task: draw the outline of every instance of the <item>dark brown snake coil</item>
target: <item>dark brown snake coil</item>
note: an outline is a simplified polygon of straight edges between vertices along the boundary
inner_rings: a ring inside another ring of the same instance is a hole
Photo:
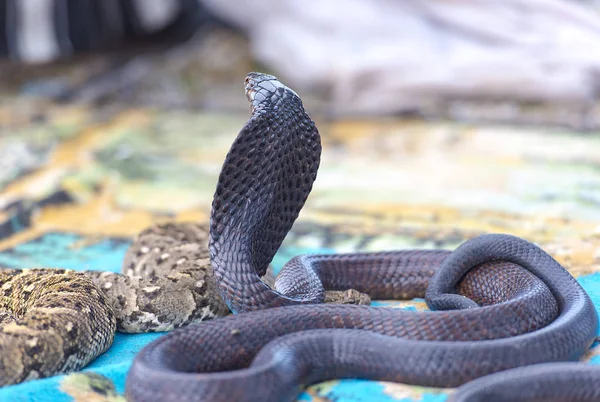
[[[455,401],[504,401],[531,400],[536,391],[552,395],[559,382],[555,374],[535,375],[552,371],[553,366],[541,363],[575,360],[587,350],[597,332],[598,319],[592,302],[574,278],[547,253],[527,241],[509,235],[485,235],[466,242],[452,253],[442,250],[298,256],[288,263],[277,278],[275,292],[260,280],[307,198],[317,174],[321,148],[319,134],[297,94],[269,75],[251,73],[246,80],[246,92],[253,113],[233,144],[224,163],[214,196],[210,233],[211,262],[221,295],[236,315],[181,328],[147,345],[137,356],[126,381],[127,398],[137,401],[292,401],[304,385],[327,379],[355,377],[437,387],[456,387],[480,377],[516,367],[541,364],[524,370],[535,378],[526,393],[510,371],[488,378],[502,392],[482,397],[480,392],[470,396],[468,387],[454,396]],[[415,312],[379,307],[322,304],[325,289],[349,288],[367,292],[375,299],[424,297],[433,312]],[[570,390],[591,400],[600,400],[600,391],[588,385]],[[560,376],[574,379],[580,374],[568,370]]]

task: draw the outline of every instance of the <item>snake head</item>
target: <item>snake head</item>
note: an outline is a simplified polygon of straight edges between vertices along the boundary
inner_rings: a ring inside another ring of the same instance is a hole
[[[296,92],[280,82],[275,76],[255,72],[251,72],[246,76],[245,83],[245,92],[253,114],[258,110],[268,108],[287,98],[292,97],[302,102]]]

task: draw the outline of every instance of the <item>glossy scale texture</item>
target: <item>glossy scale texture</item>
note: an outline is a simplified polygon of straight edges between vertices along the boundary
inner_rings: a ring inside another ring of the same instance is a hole
[[[220,292],[233,312],[241,314],[179,329],[149,344],[137,355],[127,380],[127,395],[130,400],[265,401],[293,400],[305,384],[332,378],[355,377],[451,388],[491,373],[530,364],[577,359],[590,345],[597,331],[598,319],[590,299],[571,275],[543,250],[524,240],[509,235],[486,235],[470,240],[454,251],[408,251],[296,257],[284,267],[273,290],[259,280],[298,215],[310,191],[318,168],[321,148],[318,130],[303,108],[299,97],[273,77],[251,72],[246,81],[246,91],[253,113],[235,141],[223,166],[213,201],[210,247],[212,263]],[[430,309],[450,311],[413,312],[377,307],[322,304],[324,289],[350,288],[369,292],[374,297],[406,297],[425,296]]]

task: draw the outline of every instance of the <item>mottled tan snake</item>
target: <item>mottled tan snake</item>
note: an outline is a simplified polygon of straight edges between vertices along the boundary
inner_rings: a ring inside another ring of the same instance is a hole
[[[12,384],[80,369],[111,346],[116,329],[130,333],[168,331],[193,322],[225,315],[229,310],[217,292],[207,249],[208,231],[205,226],[193,224],[166,224],[154,226],[140,233],[126,254],[122,268],[123,274],[95,271],[78,272],[60,269],[0,269],[0,386]]]

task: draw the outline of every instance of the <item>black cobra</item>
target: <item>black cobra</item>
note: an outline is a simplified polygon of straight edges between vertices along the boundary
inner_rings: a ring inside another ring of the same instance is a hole
[[[485,235],[464,243],[452,253],[442,250],[298,256],[288,263],[277,278],[275,292],[260,279],[303,206],[316,177],[321,149],[319,134],[296,93],[269,75],[250,73],[246,80],[246,92],[253,114],[236,139],[225,160],[214,197],[210,233],[211,261],[223,297],[236,315],[193,325],[173,332],[149,344],[136,357],[126,382],[127,399],[138,401],[291,401],[306,384],[333,378],[362,378],[438,387],[456,387],[482,376],[508,369],[543,363],[526,371],[539,385],[557,378],[547,362],[576,360],[587,350],[597,333],[598,319],[591,300],[574,278],[547,253],[525,240],[506,235]],[[433,312],[414,312],[381,307],[323,304],[324,290],[353,288],[379,299],[424,297]],[[509,399],[483,397],[469,385],[453,396],[455,401],[500,401]],[[488,377],[493,386],[514,377],[509,371]],[[586,400],[600,400],[600,391],[593,391]],[[560,376],[578,376],[577,371],[567,371]],[[515,391],[521,382],[507,387]],[[541,369],[552,374],[539,375]]]

